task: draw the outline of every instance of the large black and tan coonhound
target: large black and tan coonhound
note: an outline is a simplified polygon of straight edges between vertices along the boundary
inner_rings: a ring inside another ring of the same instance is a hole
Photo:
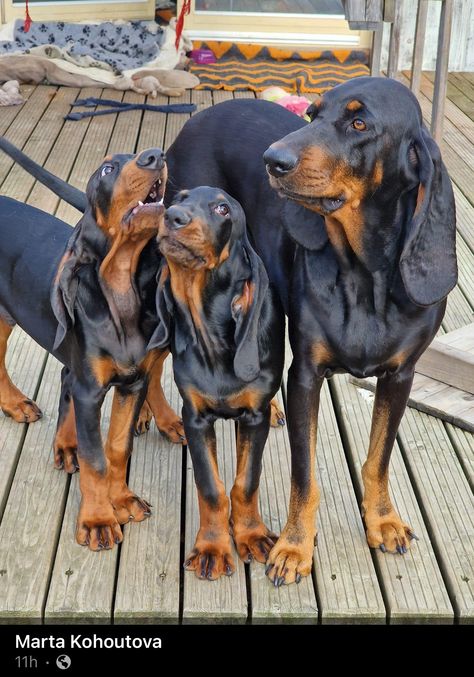
[[[76,467],[72,452],[78,447],[82,500],[77,525],[77,541],[95,550],[111,547],[122,540],[121,525],[132,518],[138,521],[149,515],[149,505],[128,488],[126,480],[127,461],[131,451],[134,422],[144,401],[152,367],[159,373],[166,351],[148,350],[148,342],[156,328],[156,266],[145,265],[140,254],[155,237],[165,209],[162,203],[167,174],[164,155],[160,149],[151,149],[136,155],[115,155],[107,158],[88,181],[86,213],[74,230],[49,214],[5,197],[0,198],[0,400],[3,411],[19,420],[33,421],[40,415],[39,409],[13,386],[6,371],[4,359],[8,337],[16,323],[63,363],[60,417],[55,444],[56,463]],[[112,384],[115,388],[110,426],[104,452],[100,430],[100,409],[106,393]]]
[[[231,492],[231,528],[238,553],[244,561],[265,561],[277,538],[263,523],[259,513],[258,490],[264,448],[270,424],[271,400],[281,385],[284,351],[284,318],[277,308],[278,301],[269,285],[265,268],[248,241],[244,213],[240,205],[220,189],[202,187],[178,193],[160,225],[158,237],[160,250],[166,259],[166,265],[162,267],[157,292],[158,326],[149,348],[171,348],[175,380],[183,399],[183,422],[193,462],[200,509],[200,529],[193,549],[184,565],[199,577],[211,580],[234,572],[229,529],[229,501],[218,472],[214,423],[218,417],[237,420],[237,468],[235,482]]]
[[[378,377],[368,457],[362,471],[364,483],[363,509],[369,546],[404,554],[414,533],[393,508],[387,488],[390,454],[411,387],[415,363],[435,335],[445,311],[446,296],[456,283],[455,210],[452,187],[438,148],[423,125],[419,104],[410,91],[399,82],[384,78],[357,78],[331,89],[309,109],[310,125],[275,104],[254,100],[228,101],[200,113],[188,121],[167,154],[173,186],[191,188],[206,181],[225,189],[242,204],[253,241],[289,317],[289,332],[294,357],[288,377],[288,419],[292,458],[292,483],[288,522],[268,558],[267,573],[276,585],[297,581],[311,571],[319,491],[314,475],[319,394],[323,379],[343,370],[359,377]]]

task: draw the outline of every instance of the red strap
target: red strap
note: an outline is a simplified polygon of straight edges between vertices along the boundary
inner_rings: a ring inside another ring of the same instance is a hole
[[[26,12],[23,29],[24,27],[24,32],[27,33],[30,29],[32,21],[31,17],[29,13],[29,1],[25,0],[26,8]]]
[[[184,17],[190,14],[191,4],[191,0],[184,0],[182,6],[176,25],[176,35],[175,46],[178,51],[181,36],[184,25]]]

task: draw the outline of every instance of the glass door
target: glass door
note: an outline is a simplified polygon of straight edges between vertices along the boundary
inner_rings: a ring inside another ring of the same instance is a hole
[[[196,0],[195,9],[202,12],[210,11],[256,13],[285,14],[326,15],[344,16],[344,10],[341,0],[248,0]]]
[[[185,28],[191,39],[207,41],[226,41],[273,45],[290,45],[305,46],[325,49],[338,48],[355,49],[369,46],[371,33],[354,30],[350,30],[344,16],[344,8],[342,0],[191,0],[191,14],[185,18]],[[178,0],[178,12],[182,4],[183,0]]]

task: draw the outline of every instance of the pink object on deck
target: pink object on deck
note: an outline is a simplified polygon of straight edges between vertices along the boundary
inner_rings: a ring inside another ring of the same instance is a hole
[[[208,49],[193,49],[190,54],[191,58],[196,62],[194,63],[203,64],[211,64],[217,61],[216,57],[212,50]]]

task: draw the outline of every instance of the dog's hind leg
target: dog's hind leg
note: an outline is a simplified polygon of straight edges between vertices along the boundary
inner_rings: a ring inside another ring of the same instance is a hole
[[[35,403],[21,392],[12,382],[7,372],[5,362],[8,339],[13,329],[13,325],[0,316],[0,407],[5,414],[20,423],[26,422],[31,423],[40,419],[42,415],[41,411]]]
[[[155,362],[149,374],[149,382],[146,403],[152,412],[158,429],[170,442],[178,444],[186,444],[186,439],[182,420],[170,406],[166,399],[162,389],[161,380],[164,362],[169,353],[166,350]],[[140,411],[140,418],[146,418],[146,412]],[[137,424],[134,429],[137,430]]]
[[[57,469],[64,469],[68,473],[72,474],[79,469],[77,458],[77,435],[74,405],[72,398],[72,392],[71,388],[73,376],[67,367],[63,367],[61,374],[61,390],[58,414],[58,420],[56,433],[53,446],[54,454],[54,464]]]

